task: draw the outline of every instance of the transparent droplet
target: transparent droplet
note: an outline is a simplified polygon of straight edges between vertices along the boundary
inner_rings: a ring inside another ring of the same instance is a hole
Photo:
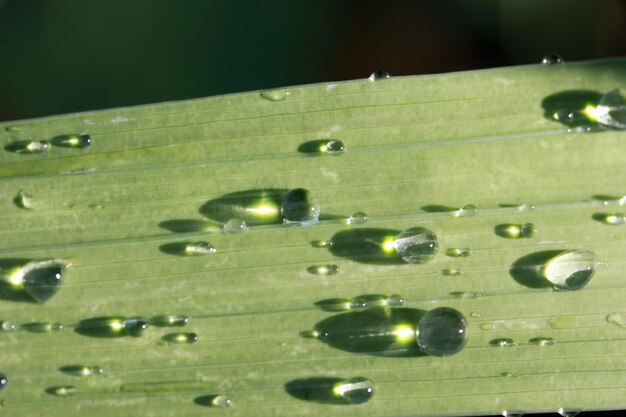
[[[352,214],[348,219],[347,223],[350,224],[363,224],[367,222],[367,214],[359,211]]]
[[[478,312],[471,312],[470,315],[470,317],[477,318],[481,317],[481,314]]]
[[[345,147],[342,141],[336,139],[332,139],[327,142],[323,144],[320,150],[323,153],[330,155],[334,155],[334,156],[343,154],[345,150]]]
[[[577,290],[586,286],[591,279],[598,266],[598,261],[596,256],[593,252],[584,250],[569,250],[561,253],[547,261],[543,267],[543,275],[556,289],[569,290]]]
[[[8,379],[3,373],[0,373],[0,391],[7,387]]]
[[[78,134],[74,133],[74,134],[61,135],[56,137],[51,141],[52,145],[61,147],[82,149],[90,147],[92,143],[92,137],[87,134]]]
[[[128,318],[123,321],[123,329],[126,334],[133,337],[138,337],[142,335],[148,327],[148,321],[140,317],[134,317],[132,318]]]
[[[483,294],[478,292],[460,291],[454,291],[456,292],[452,292],[449,294],[458,298],[467,299],[472,299],[482,297]]]
[[[626,129],[626,89],[622,88],[618,88],[610,91],[603,95],[595,108],[591,106],[586,109],[586,113],[601,125],[607,128],[621,130]]]
[[[0,331],[7,332],[11,332],[16,330],[18,328],[17,327],[14,322],[8,321],[4,321],[0,322]]]
[[[609,225],[621,225],[626,223],[626,217],[624,213],[618,212],[620,213],[594,213],[592,217],[595,220],[603,223]]]
[[[323,264],[321,265],[314,265],[307,268],[307,271],[312,274],[321,275],[333,275],[338,274],[340,270],[338,266],[334,264]]]
[[[77,392],[77,388],[73,386],[59,386],[57,387],[53,387],[47,390],[49,392],[56,396],[65,397],[73,395]]]
[[[236,218],[232,218],[225,223],[223,227],[224,232],[228,234],[239,234],[248,231],[248,225],[244,220]]]
[[[214,396],[214,397],[211,402],[212,406],[222,408],[230,407],[232,405],[232,401],[228,396],[221,394]]]
[[[267,90],[260,93],[260,96],[265,99],[271,101],[279,101],[287,99],[290,96],[291,92],[288,88],[278,88],[277,89]]]
[[[381,80],[390,79],[391,77],[389,73],[383,70],[375,70],[368,78],[368,80],[374,82],[372,81],[377,81]]]
[[[518,377],[518,374],[513,372],[502,372],[500,375],[500,376],[509,378],[514,377]]]
[[[530,204],[524,203],[517,207],[518,211],[523,212],[527,212],[531,211],[535,209],[535,206]]]
[[[297,188],[289,191],[284,197],[281,206],[281,214],[283,219],[283,223],[294,226],[309,226],[318,223],[320,214],[320,209],[319,205],[315,199],[311,197],[309,191],[301,188]]]
[[[609,205],[619,205],[621,206],[626,205],[626,196],[619,196],[599,194],[592,197],[594,200],[602,202],[602,204],[606,206]]]
[[[375,388],[373,382],[368,379],[360,377],[348,379],[338,383],[333,387],[333,394],[351,404],[361,404],[370,400],[374,393]]]
[[[462,274],[462,270],[459,268],[445,268],[441,271],[443,275],[450,276],[458,276]]]
[[[99,366],[77,365],[69,365],[60,368],[59,370],[64,373],[71,375],[80,377],[93,376],[99,376],[104,374],[104,369]]]
[[[455,212],[454,211],[454,216],[457,217],[473,217],[477,215],[478,210],[476,206],[472,204],[467,204]]]
[[[496,328],[496,327],[495,323],[491,322],[487,323],[482,323],[478,326],[483,330],[495,330]]]
[[[413,227],[405,230],[394,238],[393,245],[397,253],[406,263],[419,264],[427,262],[433,259],[438,250],[438,243],[436,235],[428,229],[419,227]]]
[[[452,257],[467,257],[469,256],[471,252],[470,248],[448,248],[445,253],[447,256]]]
[[[311,241],[310,243],[312,247],[319,248],[328,248],[332,246],[332,241],[324,241],[318,240],[316,241]]]
[[[626,329],[626,318],[623,314],[615,312],[613,313],[609,313],[605,318],[608,323],[616,325],[622,328]]]
[[[551,65],[564,63],[564,61],[560,55],[556,54],[552,53],[554,54],[549,54],[544,56],[541,62],[541,64],[546,65]]]
[[[458,311],[452,308],[446,307],[441,307],[432,310],[427,313],[419,320],[417,334],[417,344],[422,351],[430,355],[437,356],[447,356],[452,355],[462,350],[467,341],[467,322],[464,316]]]
[[[182,315],[160,315],[154,317],[150,320],[150,324],[154,325],[158,327],[182,327],[188,324],[190,317]]]
[[[347,311],[351,310],[351,300],[344,298],[334,298],[330,299],[327,299],[316,302],[315,305],[325,311],[338,312]],[[316,336],[312,336],[313,338],[318,337]]]
[[[196,333],[188,332],[182,332],[180,333],[173,333],[167,334],[162,337],[162,340],[169,344],[192,344],[198,342],[198,337]]]
[[[17,194],[13,201],[19,208],[28,209],[33,209],[33,199],[31,195],[27,193],[23,190],[20,190]]]
[[[185,254],[190,256],[205,255],[211,254],[216,252],[216,249],[209,243],[205,241],[201,241],[197,242],[193,242],[186,245],[184,250]]]
[[[28,140],[24,141],[18,141],[10,143],[4,147],[8,151],[20,154],[39,154],[43,153],[47,151],[49,147],[49,143],[44,140]]]
[[[579,410],[568,409],[560,408],[557,411],[557,413],[563,417],[574,417],[581,413],[580,412]]]
[[[528,238],[532,238],[536,232],[536,229],[533,223],[515,224],[508,223],[504,224],[500,224],[495,227],[495,232],[498,236],[511,239]]]
[[[490,341],[489,344],[490,346],[499,347],[512,347],[516,345],[516,344],[512,339],[508,338],[498,338]]]
[[[529,339],[529,343],[540,346],[547,346],[556,344],[556,342],[553,338],[547,337],[537,337]]]
[[[21,326],[24,330],[35,333],[48,333],[61,331],[65,328],[61,323],[41,322],[35,322],[31,323],[28,323]]]
[[[381,294],[364,294],[351,298],[349,305],[350,309],[356,311],[379,307],[401,307],[405,301],[399,294],[394,294],[389,296]]]
[[[16,267],[6,272],[1,278],[15,288],[24,290],[28,294],[36,301],[40,303],[44,303],[50,299],[62,286],[63,274],[66,268],[71,265],[66,261],[57,259],[48,260],[31,261],[21,266]]]

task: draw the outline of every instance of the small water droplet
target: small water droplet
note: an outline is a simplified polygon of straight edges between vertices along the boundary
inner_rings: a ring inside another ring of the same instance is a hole
[[[21,326],[25,330],[34,333],[48,333],[61,331],[65,328],[61,323],[41,322],[35,322],[31,323],[27,323]]]
[[[33,140],[31,141],[27,140],[25,141],[16,141],[9,144],[5,146],[5,150],[16,153],[21,154],[39,154],[43,153],[47,151],[49,147],[49,142],[42,140]]]
[[[89,148],[92,143],[92,139],[91,135],[85,134],[80,134],[72,133],[74,134],[69,134],[58,136],[52,139],[51,142],[54,146],[70,148],[81,149]]]
[[[586,286],[592,277],[598,265],[597,258],[593,252],[584,250],[572,250],[565,251],[548,260],[543,267],[543,275],[556,289],[569,290],[577,290]]]
[[[375,388],[373,382],[367,378],[358,377],[357,378],[347,379],[336,384],[333,388],[333,393],[338,397],[344,399],[347,403],[354,404],[361,404],[370,400],[374,393]]]
[[[517,411],[505,410],[501,413],[502,415],[502,417],[522,417],[524,414],[525,413],[521,411]]]
[[[301,188],[296,188],[289,191],[283,198],[281,206],[281,213],[284,224],[295,226],[308,226],[316,224],[319,221],[320,209],[319,205],[315,199],[311,197],[309,191]]]
[[[496,338],[498,339],[494,339],[489,342],[489,345],[495,347],[511,347],[516,346],[516,344],[512,339],[508,338]]]
[[[481,317],[481,314],[478,312],[471,312],[470,315],[470,317],[477,318]]]
[[[4,321],[0,322],[0,330],[4,332],[11,332],[16,330],[18,328],[17,327],[14,322],[8,321]]]
[[[354,213],[348,218],[347,223],[350,224],[363,224],[367,222],[367,214],[359,211]]]
[[[576,416],[581,412],[578,410],[559,408],[557,411],[557,413],[563,417],[574,417]]]
[[[529,339],[529,343],[539,346],[547,346],[556,344],[556,342],[553,338],[547,337],[537,337]]]
[[[429,355],[438,356],[447,356],[452,355],[462,350],[467,341],[467,322],[465,317],[458,311],[452,308],[445,307],[441,307],[432,310],[427,313],[419,320],[417,334],[417,343],[420,349]]]
[[[349,308],[356,311],[379,307],[392,307],[390,308],[401,307],[405,301],[400,294],[387,295],[379,294],[364,294],[352,298],[349,303]]]
[[[21,189],[13,200],[17,207],[24,209],[33,209],[33,199],[31,195],[22,190]]]
[[[319,248],[328,248],[332,246],[332,241],[329,240],[325,241],[318,240],[316,241],[311,241],[310,243],[312,247]]]
[[[541,62],[541,64],[546,65],[551,65],[564,63],[564,61],[560,55],[553,53],[554,54],[549,54],[544,56]]]
[[[448,248],[445,253],[447,256],[452,257],[467,257],[469,256],[471,252],[470,248]]]
[[[389,79],[391,78],[391,75],[387,72],[383,70],[375,70],[368,78],[368,80],[374,82],[372,81],[377,81]]]
[[[419,227],[413,227],[405,230],[395,237],[393,241],[393,246],[398,254],[405,262],[415,264],[421,264],[432,260],[435,256],[438,250],[438,243],[436,235],[428,229]]]
[[[505,224],[500,224],[495,227],[494,230],[497,235],[504,238],[514,239],[525,238],[532,238],[536,232],[535,225],[531,223],[517,224],[507,223]]]
[[[216,249],[209,243],[205,241],[201,241],[197,242],[192,242],[186,245],[184,250],[185,254],[190,256],[207,255],[211,254],[216,252]]]
[[[495,330],[496,328],[496,327],[495,323],[491,322],[487,323],[482,323],[478,326],[483,330]]]
[[[509,378],[514,377],[518,377],[518,374],[513,372],[504,372],[500,373],[500,376]]]
[[[320,150],[321,152],[326,154],[335,156],[343,154],[345,150],[345,147],[342,141],[335,139],[330,139],[324,144],[322,146]]]
[[[194,401],[196,404],[207,407],[226,408],[232,405],[231,399],[227,396],[223,394],[213,394],[211,395],[205,395],[195,398]]]
[[[45,303],[62,287],[63,273],[70,265],[67,261],[56,259],[49,260],[31,261],[23,265],[12,268],[3,274],[1,278],[14,288],[21,289],[31,296],[36,301],[40,303]]]
[[[0,373],[0,391],[6,388],[8,382],[8,378],[2,373]]]
[[[321,275],[333,275],[338,274],[340,270],[338,266],[334,264],[323,264],[321,265],[314,265],[307,268],[307,271],[312,274]]]
[[[76,387],[72,386],[59,386],[57,387],[52,387],[46,390],[48,392],[56,396],[65,397],[67,397],[73,395],[78,391]]]
[[[614,313],[610,313],[606,316],[606,320],[608,323],[616,325],[622,328],[626,329],[626,318],[623,314],[615,312]]]
[[[148,321],[140,317],[134,317],[132,318],[128,318],[123,321],[123,329],[126,334],[133,337],[138,337],[142,335],[148,327]]]
[[[456,292],[451,292],[450,295],[451,295],[458,298],[467,299],[472,299],[482,297],[483,294],[478,292],[458,291],[454,291]]]
[[[473,217],[477,215],[478,210],[476,206],[472,204],[467,204],[458,210],[454,212],[453,213],[455,217]]]
[[[286,99],[290,96],[291,92],[288,88],[278,88],[277,89],[267,90],[260,93],[260,96],[265,99],[271,101],[281,101]]]
[[[327,299],[316,302],[315,305],[325,311],[336,312],[348,311],[351,310],[351,300],[344,298],[333,298],[331,299]],[[305,337],[312,337],[316,338],[318,335],[313,336],[312,334],[308,336],[302,336]]]
[[[248,225],[244,220],[236,218],[231,218],[224,224],[223,229],[225,233],[230,234],[240,234],[246,232],[248,229]]]
[[[591,217],[595,220],[608,225],[621,225],[626,223],[626,217],[623,213],[619,212],[617,213],[594,213]]]
[[[597,201],[601,201],[604,206],[613,204],[623,206],[621,205],[626,205],[626,196],[619,196],[599,194],[597,195],[592,196],[593,199]]]
[[[531,211],[535,209],[535,206],[530,204],[524,203],[517,207],[519,212],[527,212]]]
[[[626,129],[626,89],[622,88],[618,88],[610,91],[603,95],[596,107],[589,106],[585,110],[587,114],[604,127],[612,129],[621,130]]]
[[[78,365],[70,365],[59,368],[60,371],[69,375],[81,377],[92,376],[98,376],[103,375],[104,371],[102,367],[98,366]]]
[[[442,274],[448,276],[458,276],[462,274],[462,270],[459,268],[445,268],[442,270]]]
[[[188,324],[190,317],[182,315],[159,315],[154,317],[150,320],[150,324],[154,325],[158,327],[182,327]]]
[[[163,341],[169,344],[192,344],[198,342],[198,337],[196,333],[188,332],[182,332],[180,333],[172,333],[164,335],[162,338]]]

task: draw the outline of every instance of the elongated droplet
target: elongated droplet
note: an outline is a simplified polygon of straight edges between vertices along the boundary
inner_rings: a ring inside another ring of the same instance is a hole
[[[33,140],[31,141],[18,141],[10,143],[4,147],[5,149],[10,152],[21,154],[39,154],[43,153],[47,151],[49,147],[49,142],[42,140]]]
[[[343,311],[347,311],[351,310],[352,306],[351,300],[344,298],[333,298],[331,299],[327,299],[316,302],[315,305],[325,311],[339,312]],[[316,335],[312,337],[317,337]]]
[[[182,315],[161,315],[153,317],[150,321],[150,324],[160,327],[182,327],[188,324],[190,317]]]
[[[518,377],[518,375],[517,373],[509,372],[502,372],[500,375],[500,376],[509,378],[514,377]]]
[[[381,294],[365,294],[354,297],[350,300],[349,306],[351,310],[357,310],[355,311],[364,310],[369,308],[382,307],[401,307],[405,301],[399,294],[393,294],[389,296]]]
[[[56,259],[51,260],[31,261],[21,266],[16,267],[8,271],[0,278],[15,288],[24,290],[27,293],[36,301],[40,303],[45,303],[62,287],[63,275],[66,268],[70,266],[67,261]]]
[[[335,139],[331,139],[321,146],[320,152],[330,155],[337,156],[343,154],[345,150],[345,147],[342,141]]]
[[[340,272],[340,270],[338,266],[334,264],[323,264],[321,265],[314,265],[307,268],[307,271],[312,274],[321,275],[335,275]]]
[[[547,261],[543,267],[543,275],[556,289],[569,290],[578,290],[586,286],[591,279],[598,266],[597,258],[593,252],[584,250],[572,250],[563,252]]]
[[[352,214],[348,219],[347,223],[350,224],[363,224],[367,222],[367,214],[359,211]]]
[[[405,230],[394,238],[393,245],[397,253],[405,262],[415,264],[421,264],[432,260],[438,251],[438,243],[436,235],[428,229],[419,227],[413,227]]]
[[[189,332],[185,333],[174,333],[166,334],[161,339],[169,344],[192,344],[198,342],[198,337],[196,333]]]
[[[529,343],[540,346],[547,346],[556,344],[556,342],[553,338],[547,337],[537,337],[529,339]]]
[[[497,235],[504,238],[514,239],[525,238],[532,238],[536,232],[536,228],[532,223],[516,224],[507,223],[497,225],[494,230]]]
[[[560,55],[553,53],[554,54],[549,54],[544,56],[541,62],[541,64],[546,65],[551,65],[564,63],[564,61]]]
[[[193,242],[186,245],[184,250],[185,254],[190,256],[207,255],[211,254],[216,252],[216,250],[210,243],[203,241],[198,242]]]
[[[125,333],[130,336],[134,337],[138,337],[142,335],[148,327],[148,321],[140,317],[132,317],[134,318],[129,318],[123,321],[123,328]]]
[[[32,323],[28,323],[21,326],[24,330],[35,333],[46,333],[57,332],[63,330],[64,326],[60,323],[42,322],[34,322]]]
[[[625,329],[626,329],[626,318],[623,314],[619,313],[609,313],[606,317],[606,321],[611,324],[613,324]]]
[[[452,257],[467,257],[469,256],[471,252],[470,248],[448,248],[445,253],[447,256]]]
[[[0,391],[6,388],[8,381],[8,379],[5,374],[1,373],[0,374]]]
[[[328,248],[332,246],[332,241],[324,241],[318,240],[316,241],[311,241],[310,243],[312,247],[317,248]]]
[[[67,397],[73,395],[78,391],[76,387],[72,386],[59,386],[57,387],[52,387],[46,390],[48,392],[54,395],[62,397]]]
[[[90,147],[92,143],[92,139],[91,135],[85,134],[80,134],[74,133],[70,134],[58,136],[52,139],[51,143],[55,146],[70,148],[82,149]]]
[[[590,106],[585,109],[587,115],[592,118],[604,127],[612,129],[621,130],[626,129],[626,89],[622,88],[618,88],[610,91],[604,94],[596,107]]]
[[[240,234],[248,230],[248,225],[244,220],[236,218],[231,218],[224,224],[223,229],[225,233],[230,234]]]
[[[232,403],[231,399],[227,396],[223,394],[213,394],[209,395],[205,395],[195,398],[194,402],[199,405],[207,407],[225,408],[230,407]]]
[[[467,204],[455,212],[454,211],[454,216],[457,217],[473,217],[477,215],[478,210],[476,206],[472,204]]]
[[[621,206],[626,205],[626,196],[620,196],[600,194],[597,194],[592,197],[594,200],[602,202],[602,204],[606,206],[609,205],[619,205]]]
[[[104,369],[99,366],[77,365],[70,365],[59,368],[60,371],[69,375],[81,377],[94,376],[99,376],[104,374]]]
[[[459,268],[445,268],[442,270],[442,274],[448,276],[459,276],[462,274],[462,270]]]
[[[626,217],[624,213],[618,212],[620,213],[594,213],[591,217],[595,220],[608,225],[622,225],[626,223]]]
[[[374,82],[372,81],[377,81],[384,80],[392,78],[391,77],[389,73],[383,70],[376,70],[369,76],[368,80]]]
[[[288,88],[278,88],[277,89],[267,90],[260,93],[260,96],[265,99],[271,101],[281,101],[286,99],[290,96],[291,92]]]
[[[432,310],[427,313],[419,320],[417,334],[417,343],[420,349],[424,352],[434,356],[447,356],[452,355],[462,350],[467,341],[467,320],[460,312],[452,308],[445,307],[441,307]]]
[[[456,292],[452,292],[449,294],[458,298],[467,299],[472,299],[482,297],[483,294],[478,292],[460,291],[454,291]]]
[[[490,347],[491,346],[498,347],[512,347],[516,345],[516,344],[512,339],[508,338],[497,338],[499,339],[494,339],[489,342]]]
[[[354,404],[361,404],[370,400],[374,393],[375,388],[373,383],[371,380],[361,377],[348,379],[336,384],[333,389],[333,393],[338,397],[344,399],[347,403]]]
[[[283,198],[281,206],[281,213],[284,224],[295,226],[308,226],[316,224],[319,221],[320,209],[319,205],[315,199],[311,197],[309,191],[301,188],[297,188],[289,191]]]
[[[13,201],[19,208],[26,209],[33,209],[33,199],[31,195],[27,193],[23,190],[20,190],[17,194]]]
[[[18,328],[17,327],[14,322],[8,321],[4,321],[0,322],[0,331],[7,332],[11,332],[16,330]]]

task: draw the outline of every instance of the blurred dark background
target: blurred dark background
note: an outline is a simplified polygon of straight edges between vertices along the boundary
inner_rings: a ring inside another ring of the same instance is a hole
[[[0,0],[0,121],[79,111],[183,99],[281,86],[367,77],[375,69],[385,69],[393,75],[434,73],[540,62],[543,55],[556,51],[567,61],[626,55],[626,0],[472,0],[385,1],[371,0],[282,0],[278,1],[230,0],[190,0],[180,1],[154,0]]]

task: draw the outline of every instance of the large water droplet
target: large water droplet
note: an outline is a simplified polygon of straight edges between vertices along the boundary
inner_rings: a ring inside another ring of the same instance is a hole
[[[462,350],[467,341],[467,322],[464,316],[458,311],[454,309],[446,307],[440,307],[430,311],[419,320],[417,334],[417,343],[420,349],[429,355],[438,356],[447,356],[452,355]]]
[[[375,70],[368,78],[368,80],[374,82],[372,81],[377,81],[389,79],[391,78],[391,76],[387,71],[381,70]]]
[[[163,341],[169,344],[192,344],[198,342],[198,337],[196,333],[188,332],[182,332],[180,333],[172,333],[164,335],[162,338]]]
[[[42,140],[34,140],[30,141],[26,140],[27,141],[16,141],[9,144],[5,146],[5,150],[16,153],[21,154],[39,154],[43,153],[47,151],[49,147],[49,142]]]
[[[564,63],[564,61],[560,55],[553,53],[554,54],[549,54],[544,56],[541,62],[541,64],[546,65],[551,65]]]
[[[314,265],[307,268],[307,271],[312,274],[321,275],[335,275],[340,272],[340,270],[338,266],[334,264],[323,264],[321,265]]]
[[[590,106],[586,110],[587,114],[597,121],[598,123],[607,128],[621,130],[626,129],[626,89],[622,88],[618,88],[610,91],[603,95],[595,108]]]
[[[92,143],[92,137],[87,134],[78,134],[74,133],[74,134],[61,135],[56,137],[51,140],[52,145],[61,147],[82,149],[90,147]]]
[[[605,318],[608,323],[616,325],[622,328],[626,329],[626,318],[623,314],[615,312],[613,313],[609,313]]]
[[[25,330],[34,333],[48,333],[61,331],[65,328],[61,323],[41,322],[34,322],[30,323],[27,323],[21,326]]]
[[[0,391],[7,387],[8,379],[3,373],[0,373]]]
[[[354,213],[348,218],[347,223],[350,224],[363,224],[367,222],[367,214],[363,212],[359,211]]]
[[[490,346],[499,347],[511,347],[516,346],[516,343],[512,340],[514,339],[506,338],[498,338],[490,341],[489,344]]]
[[[454,257],[467,257],[469,256],[471,252],[470,248],[448,248],[445,253],[447,256]]]
[[[626,196],[620,196],[600,194],[598,194],[591,197],[595,200],[602,202],[602,204],[606,206],[614,204],[615,205],[626,205]]]
[[[525,238],[532,238],[536,232],[535,226],[531,223],[517,224],[507,223],[505,224],[500,224],[495,227],[494,230],[497,235],[504,238],[514,239]]]
[[[33,209],[34,207],[33,200],[32,196],[23,190],[20,190],[14,198],[13,200],[17,207],[24,209]]]
[[[594,213],[592,216],[593,219],[599,222],[609,225],[621,225],[626,223],[626,217],[624,213],[618,212],[620,213]]]
[[[277,89],[267,90],[260,93],[260,96],[265,99],[271,101],[281,101],[286,99],[290,96],[291,92],[288,88],[278,88]]]
[[[281,213],[284,225],[285,224],[296,226],[308,226],[316,224],[319,221],[320,209],[319,205],[315,199],[311,197],[309,191],[301,188],[297,188],[289,191],[284,197],[281,206]]]
[[[337,383],[333,389],[334,394],[343,399],[348,403],[355,404],[361,404],[370,400],[374,393],[374,383],[368,379],[361,377],[357,377]]]
[[[193,242],[186,244],[184,251],[186,255],[192,256],[203,255],[208,255],[216,252],[216,250],[210,243],[203,241]]]
[[[182,327],[188,324],[190,317],[182,315],[160,315],[151,318],[150,324],[160,327]]]
[[[91,376],[98,376],[103,375],[104,371],[102,367],[98,366],[78,365],[70,365],[59,368],[60,371],[69,375],[82,377]]]
[[[71,265],[67,261],[56,259],[49,260],[31,261],[23,265],[15,267],[9,270],[2,275],[1,279],[7,282],[14,288],[23,290],[39,303],[44,303],[50,299],[62,286],[62,280],[65,269]]]
[[[223,229],[225,233],[230,234],[240,234],[246,232],[248,229],[248,225],[244,220],[236,218],[231,218],[224,224]]]
[[[394,238],[393,245],[397,253],[406,263],[419,264],[427,262],[434,258],[438,250],[438,243],[436,235],[428,229],[419,227],[413,227],[405,230]]]
[[[537,337],[529,339],[529,343],[539,346],[547,346],[556,344],[556,342],[553,338],[547,337]]]
[[[565,290],[577,290],[586,286],[592,277],[598,266],[597,258],[593,252],[584,250],[573,250],[566,251],[548,260],[543,267],[543,275],[555,288]]]

